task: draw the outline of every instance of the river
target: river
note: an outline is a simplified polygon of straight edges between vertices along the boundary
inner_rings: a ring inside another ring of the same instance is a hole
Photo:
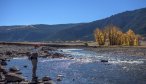
[[[57,84],[146,84],[146,60],[144,57],[140,56],[135,56],[119,55],[115,55],[108,53],[97,53],[90,51],[82,49],[77,49],[71,48],[73,49],[59,49],[59,51],[67,56],[66,58],[39,58],[38,61],[37,76],[40,78],[47,76],[51,77]],[[30,60],[29,61],[27,57],[23,57],[19,58],[15,58],[11,59],[8,63],[7,68],[14,66],[17,66],[21,71],[26,79],[31,80],[31,72],[32,66]],[[57,74],[58,75],[62,75],[62,81],[56,81]],[[101,62],[101,60],[108,60],[108,62]],[[26,65],[29,67],[24,67]]]

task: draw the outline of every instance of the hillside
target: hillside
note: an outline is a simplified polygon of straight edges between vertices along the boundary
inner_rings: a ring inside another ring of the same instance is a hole
[[[127,31],[129,28],[133,30],[138,34],[142,34],[140,35],[146,36],[146,8],[141,9],[132,11],[128,11],[114,15],[110,17],[100,20],[94,21],[89,23],[78,25],[72,28],[67,29],[60,31],[59,32],[56,36],[55,38],[57,38],[57,37],[64,40],[70,39],[68,40],[74,40],[78,39],[85,40],[93,40],[93,34],[92,34],[94,30],[98,27],[98,28],[102,28],[108,25],[113,24],[123,29],[120,30]],[[68,36],[65,38],[64,38],[67,34]],[[61,36],[57,35],[60,34],[61,34]]]
[[[93,35],[93,31],[97,28],[102,28],[107,25],[112,24],[113,24],[121,28],[122,31],[127,31],[129,28],[133,30],[138,34],[143,35],[141,36],[146,36],[146,8],[141,8],[143,9],[140,9],[132,11],[128,11],[114,15],[111,16],[107,18],[91,22],[87,23],[68,24],[50,25],[41,24],[33,25],[27,25],[9,26],[0,26],[0,41],[46,41],[67,40],[94,40]]]

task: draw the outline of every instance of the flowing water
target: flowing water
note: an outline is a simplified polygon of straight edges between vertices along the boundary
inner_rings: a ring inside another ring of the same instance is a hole
[[[39,58],[38,61],[37,75],[40,79],[41,78],[45,76],[49,76],[58,84],[146,84],[146,60],[144,57],[136,56],[116,55],[115,55],[108,53],[96,53],[94,52],[81,49],[59,49],[63,51],[64,52],[59,52],[64,54],[68,57],[66,58],[53,58],[55,59],[47,58]],[[8,64],[7,68],[14,66],[17,66],[21,71],[26,78],[26,79],[31,80],[31,75],[32,75],[31,71],[32,67],[30,60],[27,59],[29,58],[24,57],[22,58],[13,58]],[[62,81],[56,81],[57,74],[58,75],[62,75]],[[100,61],[103,60],[108,60],[108,62],[104,63]],[[24,65],[26,65],[29,67],[24,67]]]

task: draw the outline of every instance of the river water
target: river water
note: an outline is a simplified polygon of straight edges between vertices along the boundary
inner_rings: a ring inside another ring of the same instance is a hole
[[[115,55],[108,53],[97,53],[90,51],[82,49],[58,49],[64,52],[59,52],[64,54],[68,57],[66,58],[39,58],[38,61],[37,76],[40,78],[47,76],[51,77],[55,82],[57,84],[146,84],[146,60],[144,57],[140,56],[133,56],[119,55]],[[31,73],[32,66],[30,60],[27,59],[29,58],[23,57],[19,58],[15,58],[11,59],[8,63],[7,68],[14,66],[17,66],[21,71],[26,79],[31,80],[32,71]],[[56,81],[57,74],[58,75],[62,75],[62,81]],[[109,60],[109,61],[105,63],[101,62],[101,60]],[[26,65],[29,67],[24,67],[24,65]]]

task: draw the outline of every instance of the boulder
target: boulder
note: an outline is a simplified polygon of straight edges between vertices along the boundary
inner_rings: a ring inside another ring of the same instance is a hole
[[[52,80],[50,77],[46,76],[42,78],[42,81],[47,81]]]
[[[22,72],[18,71],[14,72],[17,74],[22,74]]]
[[[58,75],[57,77],[57,81],[62,81],[62,79],[63,75]]]
[[[7,62],[2,60],[0,64],[4,66],[8,65],[7,64]]]
[[[44,53],[48,53],[49,52],[45,50]]]
[[[108,60],[101,60],[101,62],[108,62]]]
[[[56,81],[57,80],[58,81],[62,81],[62,78],[61,77],[57,77]]]
[[[6,76],[6,81],[9,82],[19,82],[24,81],[24,77],[20,75],[13,73],[8,73],[4,76]]]
[[[25,65],[22,67],[26,68],[29,66]]]
[[[3,72],[5,69],[1,64],[0,67],[0,72]]]
[[[1,73],[6,74],[8,72],[1,64],[0,67],[0,72],[3,72]]]
[[[70,59],[74,59],[72,56]]]
[[[0,60],[5,61],[6,61],[6,57],[4,56],[0,56]]]
[[[10,68],[9,69],[10,72],[16,72],[20,70],[15,66],[14,66]]]
[[[6,51],[5,54],[8,55],[12,55],[12,52],[10,51]]]
[[[52,56],[52,58],[57,58],[64,57],[64,55],[60,53],[54,53]]]
[[[49,81],[44,81],[43,84],[56,84],[51,80]]]

